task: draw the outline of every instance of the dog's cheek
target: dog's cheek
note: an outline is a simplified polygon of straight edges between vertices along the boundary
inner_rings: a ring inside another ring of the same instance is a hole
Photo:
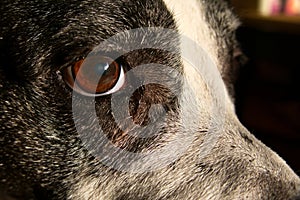
[[[4,155],[5,165],[10,168],[10,172],[18,171],[25,174],[32,174],[28,176],[22,181],[29,185],[40,183],[45,186],[57,183],[57,178],[62,176],[61,172],[59,172],[65,164],[64,158],[68,149],[64,143],[63,135],[58,129],[58,122],[56,119],[56,111],[50,109],[48,104],[44,100],[44,96],[39,96],[30,88],[19,86],[5,90],[5,94],[0,97],[3,101],[1,112],[5,118],[1,118],[2,129],[5,130],[3,137],[1,140],[2,148],[1,155]],[[11,173],[8,177],[8,182],[10,178],[14,179],[17,174]]]

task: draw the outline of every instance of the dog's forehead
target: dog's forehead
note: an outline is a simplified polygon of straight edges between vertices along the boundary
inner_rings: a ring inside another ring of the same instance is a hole
[[[209,54],[216,60],[217,56],[216,47],[216,42],[212,36],[212,33],[209,27],[208,23],[205,18],[205,13],[204,6],[203,2],[195,0],[178,1],[168,0],[164,0],[169,9],[174,13],[174,17],[180,32],[191,39],[204,49],[209,52]]]
[[[27,69],[35,66],[42,62],[41,60],[46,61],[45,67],[54,66],[50,61],[56,59],[57,55],[66,60],[66,57],[84,56],[96,46],[104,40],[120,32],[141,27],[161,27],[176,30],[176,26],[172,15],[162,0],[150,0],[144,1],[122,0],[117,1],[109,0],[99,0],[93,1],[89,0],[79,1],[65,1],[55,2],[46,0],[42,1],[31,0],[25,1],[14,1],[7,0],[1,3],[0,10],[1,14],[0,25],[0,36],[4,42],[1,45],[1,51],[10,53],[11,60],[15,61],[11,66],[21,67],[20,71],[24,71],[24,67]]]
[[[194,41],[206,51],[212,58],[216,63],[221,71],[224,66],[225,58],[229,56],[230,51],[237,46],[235,38],[235,30],[239,27],[240,23],[238,19],[235,15],[230,9],[226,1],[208,1],[190,0],[182,1],[164,0],[169,10],[171,10],[174,16],[174,18],[179,29],[180,33],[185,35]]]
[[[233,32],[236,28],[230,17],[230,12],[222,11],[228,8],[223,3],[193,0],[182,1],[164,0],[150,0],[144,1],[122,0],[117,1],[107,0],[101,0],[93,1],[89,0],[79,1],[70,1],[55,2],[46,0],[37,2],[36,0],[26,1],[15,1],[11,4],[10,0],[5,0],[1,6],[1,13],[5,13],[0,20],[2,26],[0,30],[1,38],[8,39],[5,47],[12,48],[14,52],[12,54],[16,56],[16,66],[23,65],[26,61],[31,62],[39,60],[39,56],[45,58],[49,55],[59,54],[63,57],[70,55],[75,55],[75,50],[78,55],[86,53],[101,41],[121,31],[142,27],[161,27],[176,30],[179,34],[184,34],[195,41],[211,55],[216,63],[218,60],[218,54],[216,46],[224,45],[226,49],[226,44],[221,44],[228,37],[224,31]],[[223,19],[222,23],[217,23],[218,16]],[[218,7],[218,13],[211,11],[212,9]],[[217,37],[222,34],[226,37]],[[230,23],[233,26],[225,25]],[[51,48],[53,52],[48,52]],[[59,38],[54,38],[59,35]]]

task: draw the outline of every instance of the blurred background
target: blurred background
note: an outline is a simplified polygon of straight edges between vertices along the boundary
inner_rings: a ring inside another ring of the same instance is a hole
[[[259,139],[284,158],[289,165],[300,175],[300,14],[300,0],[253,0],[249,1],[231,0],[231,4],[233,5],[236,12],[240,17],[243,25],[238,31],[237,36],[241,44],[243,50],[249,59],[247,64],[241,70],[236,86],[236,98],[237,112],[242,123]]]
[[[236,85],[236,102],[238,115],[243,124],[258,138],[284,158],[289,165],[300,175],[300,14],[300,0],[252,0],[248,1],[238,0],[231,0],[230,2],[240,17],[243,24],[239,30],[237,35],[243,50],[249,59],[247,65],[242,68]]]

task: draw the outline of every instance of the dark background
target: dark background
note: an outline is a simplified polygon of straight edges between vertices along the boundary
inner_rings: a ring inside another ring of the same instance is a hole
[[[248,63],[241,69],[236,85],[236,104],[238,116],[243,124],[260,140],[276,152],[300,175],[300,16],[295,16],[288,18],[284,16],[267,17],[240,12],[240,15],[243,25],[238,31],[237,36],[242,46],[242,49],[249,59]]]

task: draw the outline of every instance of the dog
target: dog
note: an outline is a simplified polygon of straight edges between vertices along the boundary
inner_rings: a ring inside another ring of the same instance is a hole
[[[238,120],[234,109],[233,76],[244,58],[234,34],[240,23],[227,2],[219,0],[202,1],[198,0],[74,0],[70,1],[30,0],[2,0],[0,4],[0,96],[1,100],[0,135],[1,150],[0,171],[0,199],[195,199],[300,199],[300,179],[279,156],[255,138]]]

